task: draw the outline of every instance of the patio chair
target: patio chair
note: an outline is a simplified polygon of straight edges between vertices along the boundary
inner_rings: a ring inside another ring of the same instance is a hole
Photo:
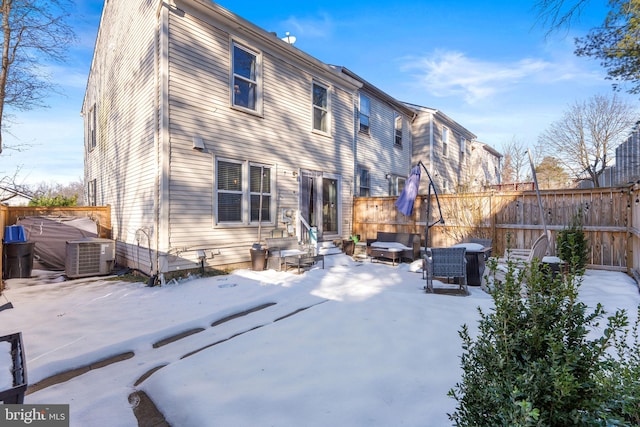
[[[530,264],[535,259],[542,260],[547,254],[549,247],[549,237],[547,233],[544,233],[537,238],[530,249],[509,249],[507,252],[506,257],[498,259],[498,262],[514,261],[519,264]]]
[[[466,248],[462,247],[452,247],[450,248],[430,248],[430,255],[425,256],[423,262],[423,276],[427,282],[425,289],[430,293],[434,293],[433,282],[433,277],[446,278],[457,278],[460,290],[466,295],[468,295],[467,280],[466,255]]]
[[[511,263],[517,272],[532,265],[534,261],[541,262],[546,255],[549,249],[549,233],[544,233],[537,238],[530,249],[509,249],[505,257],[497,259],[497,264],[495,272],[492,272],[491,277],[484,276],[481,283],[481,288],[487,292],[491,292],[494,281],[500,282],[505,280],[509,268],[507,264]]]

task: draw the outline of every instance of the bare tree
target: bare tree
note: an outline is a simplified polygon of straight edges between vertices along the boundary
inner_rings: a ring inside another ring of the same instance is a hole
[[[585,6],[589,3],[589,0],[540,0],[535,3],[534,9],[537,10],[537,22],[542,26],[547,28],[547,35],[561,28],[569,28],[573,20],[578,20]]]
[[[591,29],[586,36],[575,38],[576,49],[575,54],[579,56],[585,56],[600,60],[600,65],[607,69],[607,79],[614,80],[613,86],[614,90],[621,90],[623,84],[629,94],[640,94],[640,50],[638,46],[640,42],[640,2],[636,0],[608,0],[609,11],[603,18],[603,24]],[[537,22],[546,28],[546,36],[562,28],[569,28],[572,22],[578,20],[590,0],[538,0],[533,8],[538,12]]]
[[[6,126],[6,109],[26,110],[44,105],[43,101],[48,91],[52,90],[54,86],[42,66],[47,61],[63,61],[68,48],[76,39],[73,29],[66,21],[74,5],[73,0],[0,0],[0,17],[2,24],[2,56],[0,72],[0,154],[2,150],[2,132]]]
[[[520,182],[528,177],[527,173],[528,169],[528,156],[527,147],[525,143],[513,136],[510,141],[503,145],[502,152],[504,155],[504,161],[502,169],[502,181],[505,183],[515,183]]]
[[[33,194],[29,186],[19,183],[18,176],[21,170],[21,167],[17,167],[13,175],[6,175],[0,178],[0,203],[7,203],[16,198],[22,197],[29,199]]]
[[[540,135],[539,140],[545,147],[547,153],[558,158],[562,163],[576,178],[592,181],[595,188],[599,186],[599,178],[614,157],[614,149],[628,134],[637,118],[637,114],[632,105],[622,101],[615,94],[611,97],[600,95],[596,95],[583,102],[576,102],[566,111],[561,119],[553,123]]]

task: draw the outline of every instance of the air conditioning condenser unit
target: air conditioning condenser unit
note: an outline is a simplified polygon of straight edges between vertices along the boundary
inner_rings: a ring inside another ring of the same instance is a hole
[[[87,238],[79,240],[66,241],[65,273],[68,278],[76,278],[111,274],[115,261],[115,243],[113,240],[101,238]]]

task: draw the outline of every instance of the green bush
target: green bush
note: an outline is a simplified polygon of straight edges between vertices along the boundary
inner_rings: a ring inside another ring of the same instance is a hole
[[[42,195],[34,198],[30,201],[28,205],[31,206],[59,207],[67,207],[76,206],[77,204],[78,195],[70,196],[72,197],[61,195],[54,195],[49,194],[47,195]]]
[[[588,242],[585,236],[582,225],[582,216],[579,214],[572,218],[570,226],[558,232],[556,243],[556,248],[558,256],[566,263],[571,270],[580,275],[584,274],[588,258]]]
[[[637,413],[637,388],[638,356],[632,364],[618,360],[606,353],[624,329],[623,314],[618,313],[609,320],[609,326],[600,338],[588,339],[589,332],[596,329],[605,312],[600,304],[590,312],[585,304],[578,301],[579,276],[570,274],[552,279],[548,272],[535,265],[518,272],[510,263],[505,279],[495,285],[491,295],[495,306],[489,314],[481,310],[477,338],[473,338],[467,326],[463,327],[459,334],[463,341],[461,363],[463,371],[462,381],[448,392],[457,402],[456,411],[448,416],[458,426],[569,426],[616,425],[617,421],[631,418],[623,413],[635,404]],[[622,381],[620,372],[624,372],[629,381]]]

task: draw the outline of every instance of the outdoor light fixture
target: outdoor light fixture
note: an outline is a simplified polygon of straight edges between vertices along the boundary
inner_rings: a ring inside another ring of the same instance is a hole
[[[391,179],[391,174],[389,173],[387,173],[385,177],[387,180]]]

